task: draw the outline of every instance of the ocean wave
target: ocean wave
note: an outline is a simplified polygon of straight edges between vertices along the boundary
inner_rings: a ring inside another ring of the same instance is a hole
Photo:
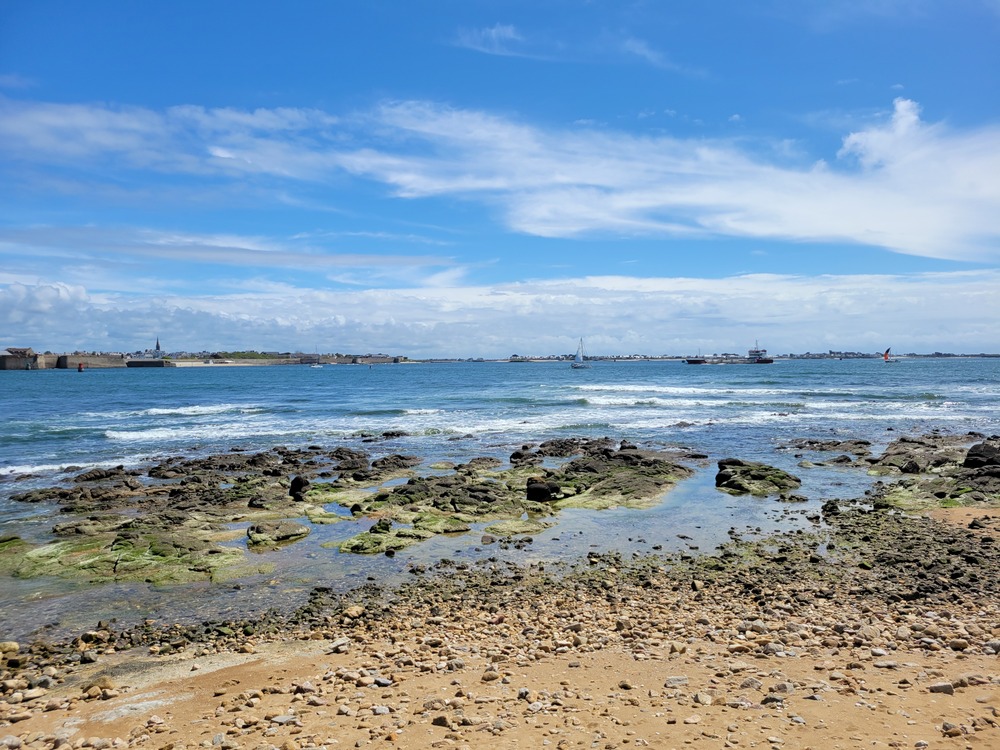
[[[584,403],[591,406],[608,407],[628,407],[651,406],[678,406],[680,401],[676,400],[664,399],[653,397],[624,398],[614,397],[597,397],[594,396],[584,399]]]
[[[139,461],[135,459],[114,458],[116,459],[99,461],[93,460],[82,460],[78,462],[71,461],[55,463],[15,465],[0,467],[0,478],[38,474],[44,474],[49,475],[63,473],[70,469],[77,469],[83,467],[87,469],[98,468],[112,468],[118,466],[133,466],[138,465]]]
[[[14,425],[8,427],[6,432],[0,434],[0,445],[35,444],[41,441],[56,441],[75,440],[96,434],[94,428],[71,425],[26,425],[22,427]]]
[[[130,443],[167,443],[172,444],[180,442],[213,442],[221,440],[232,440],[266,436],[271,437],[301,434],[303,430],[287,425],[282,426],[276,425],[269,427],[235,422],[223,425],[215,424],[205,424],[187,427],[155,427],[131,430],[106,430],[103,436],[112,441]]]
[[[214,405],[199,405],[168,407],[158,407],[150,408],[140,412],[140,416],[203,416],[232,413],[257,413],[265,411],[264,407],[254,404],[216,404]]]
[[[268,411],[268,407],[260,404],[238,404],[226,403],[222,404],[152,407],[142,409],[110,412],[82,412],[81,416],[88,419],[95,419],[105,421],[127,421],[145,417],[177,416],[188,417],[199,417],[226,414],[247,414],[262,413]]]
[[[726,408],[737,408],[742,409],[746,408],[763,409],[802,409],[807,408],[807,404],[803,402],[789,401],[790,402],[774,401],[761,402],[739,401],[730,401],[722,405]]]

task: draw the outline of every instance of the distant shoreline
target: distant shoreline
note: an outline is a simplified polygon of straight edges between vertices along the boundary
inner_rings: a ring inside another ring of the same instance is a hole
[[[515,356],[504,358],[427,358],[423,359],[385,355],[310,355],[306,354],[277,357],[244,358],[164,357],[131,357],[120,354],[31,354],[0,353],[0,371],[31,370],[59,370],[175,368],[230,367],[377,365],[396,364],[474,364],[497,363],[524,364],[567,364],[572,358],[568,355],[528,356]],[[856,360],[877,361],[883,359],[881,354],[846,353],[842,354],[804,354],[771,355],[774,362],[829,360]],[[683,362],[692,356],[629,355],[625,356],[588,356],[587,361],[597,363],[660,362]],[[894,355],[894,359],[1000,359],[1000,353],[955,354],[935,352],[931,354],[910,353]],[[701,357],[708,364],[745,364],[745,358],[715,354]]]

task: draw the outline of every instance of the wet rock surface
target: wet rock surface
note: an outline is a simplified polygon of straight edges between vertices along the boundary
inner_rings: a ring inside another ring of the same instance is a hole
[[[1000,515],[992,514],[970,529],[870,506],[870,497],[836,503],[837,511],[811,531],[731,540],[713,556],[597,554],[559,566],[519,565],[487,560],[463,569],[448,561],[414,571],[414,581],[391,590],[369,585],[343,594],[316,586],[302,607],[239,621],[172,624],[152,622],[126,628],[104,621],[66,643],[0,643],[0,722],[18,747],[59,747],[57,732],[42,728],[54,719],[130,704],[111,735],[86,733],[72,741],[82,747],[164,746],[165,733],[189,747],[218,733],[236,746],[301,747],[314,745],[335,716],[341,741],[393,741],[420,748],[455,742],[492,743],[525,732],[540,746],[554,727],[585,740],[601,727],[602,746],[627,747],[653,729],[679,736],[682,727],[698,727],[690,742],[735,724],[768,732],[770,747],[804,739],[809,726],[817,748],[837,739],[858,746],[875,709],[903,713],[897,732],[920,732],[916,737],[975,737],[986,748],[1000,737],[994,707],[1000,695],[1000,602],[992,595],[1000,584],[1000,555],[991,539],[1000,533]],[[269,655],[259,675],[206,682],[208,693],[182,724],[175,710],[144,709],[133,685],[157,663],[182,665],[187,674],[221,654],[269,654],[281,642],[309,654],[307,671],[277,672]],[[592,733],[577,733],[573,723],[552,725],[553,717],[585,717]],[[951,701],[935,710],[911,708],[923,698]],[[860,727],[839,735],[846,717]]]
[[[848,454],[845,469],[874,472],[882,477],[864,497],[828,500],[809,527],[758,538],[737,533],[711,554],[633,555],[597,552],[563,564],[518,564],[485,558],[472,565],[448,561],[411,566],[412,581],[391,589],[368,584],[345,593],[314,586],[302,606],[225,621],[185,622],[182,616],[136,624],[102,621],[67,641],[0,642],[0,733],[7,748],[140,747],[302,748],[393,743],[408,747],[581,745],[605,748],[683,744],[857,747],[893,737],[897,746],[922,747],[963,737],[970,746],[993,747],[1000,739],[1000,495],[996,487],[999,438],[971,434],[895,439],[879,456],[841,441],[800,443],[792,449]],[[494,459],[473,459],[444,474],[418,477],[404,456],[378,466],[358,452],[287,451],[160,463],[155,477],[113,469],[22,500],[90,510],[58,521],[55,543],[111,544],[118,566],[128,566],[140,549],[153,560],[208,554],[220,521],[240,516],[277,543],[308,527],[286,517],[336,496],[373,522],[367,538],[385,553],[407,536],[458,531],[472,520],[494,519],[481,543],[539,528],[570,504],[641,504],[686,474],[671,455],[603,441],[557,441],[520,448],[509,469]],[[261,670],[206,682],[187,710],[145,708],[134,684],[157,665],[181,664],[188,673],[225,655],[252,657],[263,654]],[[407,478],[405,483],[363,498],[356,474],[373,470]],[[0,541],[0,553],[9,561],[43,549],[11,537]],[[948,524],[912,511],[963,506],[962,525]],[[303,655],[297,671],[275,670],[274,656],[284,644]],[[726,463],[769,478],[779,476],[771,466]],[[157,510],[154,524],[132,512],[137,501]],[[558,468],[541,468],[553,457],[570,459]],[[73,736],[87,715],[86,733]]]
[[[38,544],[15,538],[0,540],[0,571],[20,577],[56,576],[94,581],[142,581],[168,583],[223,580],[264,571],[264,560],[247,558],[233,524],[247,524],[246,547],[263,553],[307,537],[311,525],[342,522],[347,508],[355,519],[369,518],[380,523],[338,545],[341,551],[363,554],[389,553],[438,534],[467,532],[473,522],[516,521],[528,514],[528,528],[546,528],[542,520],[569,506],[603,507],[652,504],[677,481],[692,473],[671,455],[609,440],[560,439],[515,450],[506,469],[496,457],[476,457],[446,473],[422,475],[417,471],[424,461],[416,456],[393,453],[373,458],[363,451],[341,446],[329,451],[319,446],[295,449],[283,447],[255,454],[234,448],[230,453],[194,458],[171,457],[143,470],[120,467],[81,471],[61,486],[35,490],[13,496],[15,502],[58,505],[60,519],[52,525],[52,542]],[[563,458],[562,469],[541,469],[541,462]],[[406,480],[405,484],[372,492],[389,480]]]
[[[717,488],[732,495],[745,495],[762,496],[775,495],[801,486],[801,480],[795,476],[775,467],[760,462],[746,461],[735,458],[728,458],[719,461],[715,483]]]

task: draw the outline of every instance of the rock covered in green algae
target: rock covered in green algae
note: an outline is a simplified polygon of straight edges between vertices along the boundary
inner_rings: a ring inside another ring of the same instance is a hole
[[[415,543],[435,536],[435,532],[419,528],[393,527],[390,518],[381,518],[369,530],[354,536],[338,545],[327,543],[320,546],[326,547],[337,546],[341,552],[360,554],[375,554],[398,551]]]
[[[252,525],[247,529],[248,545],[254,548],[273,548],[296,541],[305,537],[310,533],[310,527],[286,519],[284,520],[265,520]]]
[[[873,461],[868,473],[878,476],[889,476],[903,474],[918,474],[928,472],[937,472],[958,467],[966,457],[969,445],[973,440],[973,435],[932,435],[916,437],[904,436],[890,443],[879,457]]]
[[[576,507],[598,509],[622,506],[632,508],[646,508],[655,505],[665,493],[679,481],[694,474],[690,468],[676,463],[674,454],[659,451],[643,450],[624,441],[618,450],[604,440],[583,444],[583,455],[569,462],[559,470],[547,473],[548,481],[558,483],[563,489],[563,496],[554,502],[556,508]]]
[[[83,578],[92,582],[117,581],[145,581],[153,583],[175,583],[214,580],[214,571],[243,560],[240,550],[210,544],[194,538],[177,535],[137,534],[115,536],[109,544],[106,535],[89,536],[30,547],[20,552],[10,571],[15,577],[28,578],[47,576],[70,578]]]
[[[732,495],[741,495],[748,494],[761,497],[779,494],[788,490],[796,489],[801,486],[801,479],[789,473],[764,463],[748,461],[735,458],[729,458],[718,461],[719,471],[716,476],[715,483],[717,488]]]
[[[887,485],[879,485],[873,501],[877,504],[912,509],[940,506],[991,506],[1000,503],[1000,437],[995,436],[985,439],[980,433],[969,433],[964,435],[944,435],[934,434],[913,438],[905,437],[891,443],[877,460],[869,473],[884,476],[899,476],[899,480]]]
[[[195,458],[170,457],[144,472],[118,469],[81,472],[70,484],[13,497],[25,503],[51,502],[59,505],[62,518],[53,530],[56,540],[39,546],[17,541],[18,550],[31,552],[23,558],[0,553],[2,569],[21,576],[54,575],[92,580],[218,580],[248,567],[242,548],[219,544],[234,539],[230,524],[250,522],[249,548],[265,549],[302,539],[311,527],[291,519],[307,518],[310,524],[334,523],[346,518],[323,507],[333,503],[351,509],[353,517],[383,517],[398,524],[392,528],[365,532],[339,545],[342,551],[368,553],[392,551],[437,534],[467,532],[478,522],[516,521],[528,514],[534,519],[548,517],[569,506],[603,508],[618,505],[648,507],[690,470],[673,462],[669,455],[606,439],[594,440],[574,438],[556,440],[520,449],[533,459],[506,467],[494,457],[478,457],[454,466],[451,474],[420,477],[411,470],[422,462],[418,457],[393,454],[371,460],[367,454],[341,446],[333,450],[276,448],[258,454],[241,451]],[[525,487],[532,476],[546,487],[545,503],[530,499]],[[409,477],[407,483],[371,495],[372,486],[395,477]],[[538,469],[544,459],[578,457],[559,469]]]
[[[345,516],[329,511],[320,506],[306,504],[302,511],[303,515],[313,524],[331,524],[338,523],[345,520]]]
[[[521,535],[536,534],[555,525],[555,521],[545,521],[538,519],[526,519],[524,520],[513,520],[497,522],[486,527],[484,531],[503,537],[508,537]]]
[[[424,532],[443,533],[467,531],[476,520],[509,524],[514,529],[526,513],[531,516],[523,531],[511,530],[501,534],[535,533],[553,524],[542,520],[567,507],[606,508],[618,506],[648,507],[658,502],[661,496],[680,479],[689,476],[693,471],[672,461],[673,454],[638,449],[633,445],[606,440],[566,439],[544,443],[536,449],[524,445],[517,453],[521,457],[506,470],[494,459],[474,459],[457,467],[454,474],[411,478],[404,484],[369,496],[346,495],[358,501],[352,507],[353,514],[383,517],[400,524],[412,524],[412,529],[399,528],[361,533],[338,546],[344,552],[374,553],[402,547],[420,539]],[[579,456],[560,469],[537,469],[544,457],[564,457]],[[313,485],[311,492],[321,493],[321,486]]]

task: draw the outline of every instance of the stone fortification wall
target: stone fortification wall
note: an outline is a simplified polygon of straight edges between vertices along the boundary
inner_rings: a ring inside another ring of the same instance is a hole
[[[117,368],[126,367],[126,361],[123,355],[80,355],[71,354],[67,355],[58,355],[55,367],[61,369],[77,369],[82,362],[84,369],[96,369]]]
[[[0,356],[0,370],[19,370],[34,369],[34,357],[28,357],[8,355]]]
[[[38,354],[33,353],[25,356],[16,356],[10,355],[0,356],[0,370],[34,370],[57,369],[77,369],[82,362],[84,369],[100,369],[126,367],[123,355],[72,355]]]

